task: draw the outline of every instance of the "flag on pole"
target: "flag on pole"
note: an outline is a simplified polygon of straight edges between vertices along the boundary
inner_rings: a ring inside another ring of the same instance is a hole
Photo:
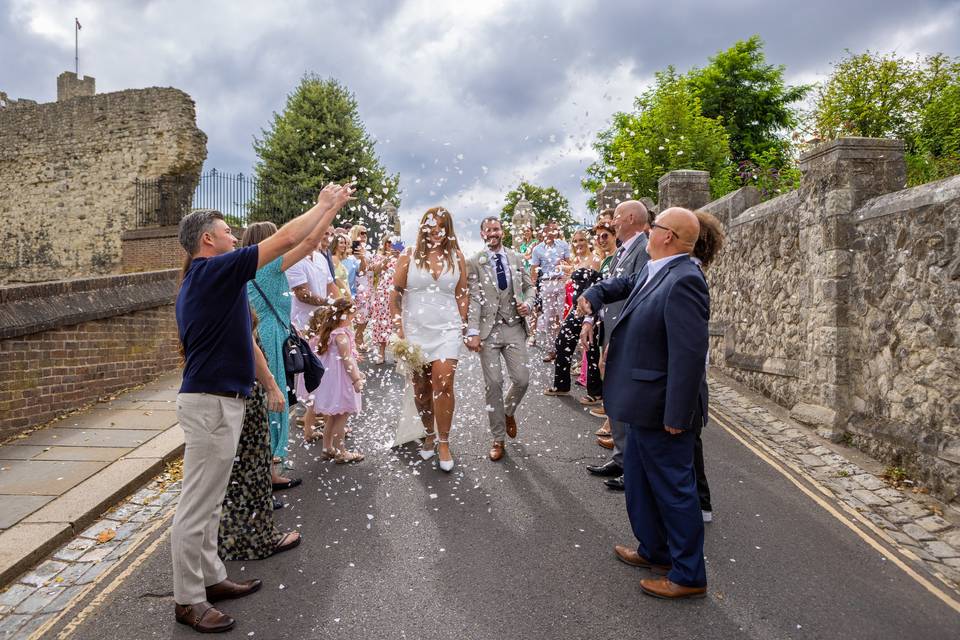
[[[77,18],[75,18],[76,28],[77,30],[81,30],[82,28],[82,27]]]

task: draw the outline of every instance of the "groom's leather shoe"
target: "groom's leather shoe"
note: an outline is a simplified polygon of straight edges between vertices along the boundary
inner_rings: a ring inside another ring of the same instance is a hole
[[[622,475],[623,471],[622,466],[613,460],[610,460],[601,465],[588,465],[586,468],[588,472],[594,475],[604,477],[616,477]]]
[[[224,600],[240,598],[251,594],[259,590],[262,585],[261,579],[253,579],[237,583],[228,578],[219,583],[206,587],[206,594],[208,602],[216,602]]]
[[[511,438],[516,438],[517,434],[517,424],[514,416],[510,415],[505,415],[505,424],[506,434]]]
[[[216,633],[228,631],[234,627],[235,623],[234,619],[215,608],[207,602],[190,605],[175,604],[175,618],[177,622],[188,626],[201,633]]]
[[[505,447],[504,443],[499,441],[495,441],[492,446],[490,450],[489,455],[490,460],[495,462],[501,460],[505,453]]]

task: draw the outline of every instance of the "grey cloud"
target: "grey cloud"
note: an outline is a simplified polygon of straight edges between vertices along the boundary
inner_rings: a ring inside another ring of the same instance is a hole
[[[715,52],[757,32],[764,39],[769,62],[787,65],[788,78],[826,72],[845,50],[886,50],[907,46],[960,55],[960,15],[957,2],[888,0],[843,2],[819,0],[782,7],[768,1],[642,3],[630,0],[562,6],[549,2],[519,2],[496,17],[469,25],[470,42],[425,62],[431,69],[397,75],[386,56],[411,55],[445,38],[444,28],[428,18],[397,28],[404,3],[381,1],[323,6],[309,1],[284,5],[288,19],[256,25],[222,19],[244,8],[233,3],[219,8],[207,5],[187,15],[188,5],[113,3],[82,34],[100,34],[96,43],[81,41],[81,70],[97,77],[100,91],[151,85],[176,86],[188,92],[197,102],[200,125],[209,136],[208,168],[251,173],[255,160],[251,143],[307,70],[338,78],[356,93],[364,122],[378,140],[377,150],[389,171],[401,173],[405,215],[416,216],[416,209],[473,190],[483,194],[457,214],[472,222],[502,205],[502,194],[522,178],[559,187],[580,216],[587,196],[578,186],[585,164],[582,158],[562,156],[561,145],[569,136],[587,147],[615,110],[627,110],[652,73],[672,63],[681,71],[704,63]],[[29,32],[20,13],[0,13],[0,89],[15,97],[53,100],[56,74],[72,67],[72,42],[58,43]],[[585,82],[616,96],[581,107],[572,105]],[[936,21],[947,27],[908,45],[897,41]],[[175,25],[184,20],[193,20],[204,40],[187,39]],[[609,86],[620,65],[632,68],[625,87]]]

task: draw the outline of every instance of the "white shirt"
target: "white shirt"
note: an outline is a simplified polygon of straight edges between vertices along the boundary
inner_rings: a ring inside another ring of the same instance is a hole
[[[314,253],[311,257],[305,258],[287,269],[285,273],[291,290],[300,285],[307,284],[310,291],[317,296],[326,298],[328,291],[328,285],[334,281],[330,273],[326,259],[322,254]],[[304,329],[309,326],[310,318],[315,310],[320,307],[300,301],[294,293],[291,308],[291,321],[298,329]]]
[[[663,267],[673,260],[680,258],[689,258],[689,254],[681,253],[654,260],[649,260],[646,265],[648,270],[647,278],[641,288],[645,287]]]

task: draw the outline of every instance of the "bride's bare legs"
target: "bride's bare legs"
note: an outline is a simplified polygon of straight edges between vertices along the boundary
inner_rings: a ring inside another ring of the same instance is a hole
[[[413,381],[414,401],[425,430],[428,434],[424,442],[423,449],[428,450],[432,449],[434,444],[435,430],[433,394],[431,380],[431,370],[428,366],[413,375]]]
[[[448,359],[433,361],[431,375],[432,381],[433,403],[436,425],[440,440],[438,451],[440,461],[448,461],[452,459],[447,441],[451,427],[453,414],[455,406],[454,391],[454,377],[457,365],[457,360]]]

